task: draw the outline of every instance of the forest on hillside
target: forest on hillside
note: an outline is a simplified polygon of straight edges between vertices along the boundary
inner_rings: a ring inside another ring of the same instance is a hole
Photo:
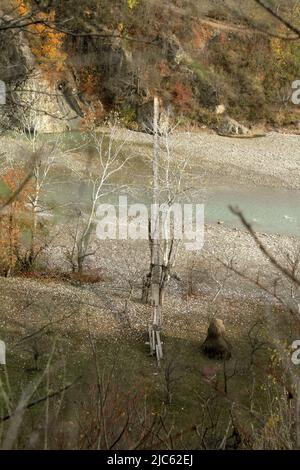
[[[110,111],[118,111],[125,126],[135,130],[140,127],[145,115],[149,114],[149,102],[154,92],[158,94],[166,107],[176,116],[180,115],[184,124],[190,123],[211,127],[217,127],[222,116],[215,112],[218,106],[223,106],[231,117],[249,124],[257,123],[275,127],[290,126],[296,129],[299,118],[298,111],[290,102],[290,84],[299,74],[299,42],[292,39],[293,33],[252,0],[240,2],[204,1],[129,1],[99,2],[91,0],[80,2],[73,12],[73,2],[66,1],[38,2],[14,2],[2,0],[1,5],[3,12],[16,11],[20,15],[29,15],[37,9],[32,24],[28,24],[20,42],[20,37],[15,35],[15,30],[7,29],[1,35],[2,46],[3,78],[12,90],[22,89],[30,78],[36,82],[38,74],[43,83],[39,86],[68,94],[68,90],[73,90],[85,115],[84,121],[93,121],[98,124]],[[287,2],[276,2],[276,7],[284,17],[296,24],[300,23],[299,3],[291,0]],[[44,28],[43,22],[58,24],[59,30]],[[22,94],[19,99],[24,107],[30,98]],[[38,103],[50,113],[51,103]],[[287,41],[284,35],[291,36]],[[17,58],[18,66],[13,62]]]

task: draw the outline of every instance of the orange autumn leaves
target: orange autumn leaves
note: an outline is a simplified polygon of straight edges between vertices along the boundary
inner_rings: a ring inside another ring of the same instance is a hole
[[[56,13],[55,10],[51,10],[49,13],[39,12],[34,15],[34,19],[42,22],[28,26],[29,35],[28,36],[33,53],[46,75],[46,78],[51,82],[56,81],[59,77],[64,68],[64,66],[67,56],[63,49],[63,46],[65,34],[49,27],[55,22]],[[18,5],[18,12],[20,16],[24,16],[30,14],[30,9],[27,2],[21,1]]]
[[[85,116],[81,124],[83,129],[91,128],[98,124],[104,116],[104,111],[103,107],[99,98],[99,91],[101,88],[101,84],[99,76],[97,73],[96,69],[87,67],[80,71],[80,88],[85,97],[90,103],[89,109],[86,111]]]
[[[179,109],[184,112],[187,112],[191,110],[193,105],[193,93],[189,85],[186,85],[180,82],[176,82],[174,86],[173,93],[173,98],[174,102]]]
[[[24,231],[29,224],[30,212],[27,205],[28,197],[32,191],[31,185],[29,183],[19,195],[8,207],[0,217],[0,273],[6,275],[14,269],[18,260],[19,249]],[[24,180],[25,174],[23,170],[9,169],[1,178],[1,186],[7,189],[7,193],[12,193],[19,187],[20,183]],[[0,205],[6,201],[7,195],[0,194]]]

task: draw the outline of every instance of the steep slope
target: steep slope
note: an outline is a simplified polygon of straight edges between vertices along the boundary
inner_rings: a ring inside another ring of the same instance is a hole
[[[177,116],[181,115],[183,121],[214,126],[220,119],[219,112],[225,112],[234,118],[249,123],[263,122],[278,125],[299,125],[299,111],[290,101],[291,83],[300,77],[300,41],[284,41],[268,35],[265,31],[271,31],[276,34],[287,34],[280,25],[251,1],[194,1],[122,0],[98,3],[94,0],[84,0],[74,8],[73,0],[38,2],[43,10],[40,14],[46,21],[65,26],[57,31],[47,28],[29,27],[22,40],[27,44],[35,58],[35,69],[49,84],[52,93],[64,94],[64,99],[72,109],[70,126],[82,126],[99,122],[111,111],[118,111],[125,125],[136,129],[149,113],[149,104],[154,93],[159,94],[162,104]],[[17,14],[28,14],[37,2],[30,0],[22,2]],[[276,2],[283,15],[291,15],[291,2]],[[299,8],[293,7],[293,22],[300,18]],[[3,50],[1,59],[4,69],[7,51]]]

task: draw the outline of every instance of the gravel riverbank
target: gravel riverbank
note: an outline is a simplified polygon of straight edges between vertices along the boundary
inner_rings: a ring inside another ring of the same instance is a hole
[[[246,139],[223,137],[212,133],[196,132],[179,132],[172,135],[170,144],[175,146],[176,152],[192,156],[194,161],[203,172],[203,184],[227,184],[227,183],[274,187],[275,188],[300,189],[300,135],[284,134],[273,132],[269,133],[264,137]],[[143,145],[152,143],[151,136],[141,133],[124,130],[124,136],[132,143]]]

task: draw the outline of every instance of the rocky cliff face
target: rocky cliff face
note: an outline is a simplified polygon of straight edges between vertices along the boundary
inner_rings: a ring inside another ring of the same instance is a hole
[[[51,83],[44,76],[43,70],[39,66],[31,50],[28,40],[22,32],[11,31],[0,34],[0,63],[1,79],[5,84],[6,92],[5,103],[0,106],[0,130],[20,129],[29,130],[34,128],[40,132],[58,132],[80,126],[80,120],[84,115],[79,105],[76,90],[61,83]]]

